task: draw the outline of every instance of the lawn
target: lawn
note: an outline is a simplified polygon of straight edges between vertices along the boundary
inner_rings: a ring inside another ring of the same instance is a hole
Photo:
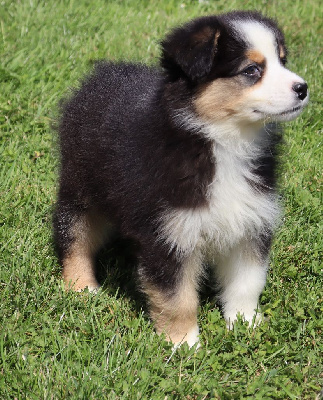
[[[322,253],[322,72],[323,67],[322,46],[322,6],[318,0],[275,0],[161,1],[47,0],[2,0],[0,4],[0,166],[0,399],[243,399],[319,399],[323,384]],[[51,222],[57,187],[58,158],[55,133],[52,127],[56,117],[58,100],[88,71],[95,60],[104,58],[134,60],[152,64],[156,63],[159,52],[158,42],[170,28],[195,16],[223,12],[232,9],[257,9],[277,19],[285,32],[289,51],[289,67],[307,80],[311,95],[311,103],[297,121],[286,124],[283,148],[281,190],[286,214],[274,240],[267,285],[261,299],[261,307],[268,319],[254,330],[249,330],[240,320],[232,331],[227,331],[220,310],[211,299],[205,298],[200,309],[201,347],[197,352],[184,346],[174,352],[169,344],[155,335],[145,307],[129,283],[131,274],[126,267],[122,252],[116,257],[114,248],[106,248],[99,262],[108,275],[105,289],[99,295],[67,293],[63,290],[58,262],[53,248]]]

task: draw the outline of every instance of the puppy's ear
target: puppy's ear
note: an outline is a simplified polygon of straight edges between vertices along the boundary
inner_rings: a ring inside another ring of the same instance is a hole
[[[161,63],[168,73],[176,79],[184,74],[188,79],[194,82],[206,76],[210,73],[213,63],[214,57],[216,53],[218,40],[220,36],[220,27],[215,17],[205,17],[193,21],[182,27],[175,29],[162,43],[162,52]]]

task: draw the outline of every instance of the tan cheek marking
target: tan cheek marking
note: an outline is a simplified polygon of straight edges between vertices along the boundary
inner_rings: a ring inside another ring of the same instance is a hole
[[[195,108],[199,116],[206,120],[215,122],[227,118],[231,117],[239,112],[240,107],[244,100],[246,90],[238,80],[227,78],[220,78],[202,87],[194,102]]]
[[[252,61],[258,64],[264,64],[265,60],[265,59],[264,55],[260,52],[256,50],[249,50],[246,54],[247,58],[248,58]]]

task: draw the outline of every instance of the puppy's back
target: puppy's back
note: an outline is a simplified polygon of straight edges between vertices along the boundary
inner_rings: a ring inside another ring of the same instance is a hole
[[[129,188],[135,197],[142,197],[150,179],[146,171],[156,166],[156,159],[161,159],[160,153],[161,149],[159,135],[155,132],[160,132],[162,123],[160,110],[161,104],[159,100],[163,79],[159,71],[140,64],[114,63],[99,62],[92,72],[62,105],[62,115],[59,126],[61,158],[60,187],[59,198],[79,203],[84,208],[93,203],[104,203],[103,208],[111,207],[115,204],[120,204],[120,198],[126,203],[124,207],[128,208],[133,200]]]
[[[117,126],[119,132],[122,127],[133,122],[139,114],[150,112],[151,107],[157,103],[152,101],[158,89],[161,78],[157,71],[144,65],[139,65],[123,63],[113,63],[99,62],[96,66],[92,73],[83,81],[79,89],[74,91],[69,99],[62,104],[62,117],[60,125],[60,136],[62,140],[61,145],[82,144],[82,138],[87,141],[90,139],[108,132],[102,132],[105,123],[109,125],[109,132]]]

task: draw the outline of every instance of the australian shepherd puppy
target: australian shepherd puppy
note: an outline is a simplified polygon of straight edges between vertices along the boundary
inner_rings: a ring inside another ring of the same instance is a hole
[[[303,79],[286,68],[286,49],[283,34],[274,22],[256,12],[237,11],[221,15],[198,18],[172,31],[161,44],[160,69],[129,63],[101,62],[64,105],[59,127],[61,155],[60,185],[54,221],[55,238],[66,284],[78,291],[87,288],[92,291],[100,287],[95,276],[94,257],[104,243],[117,232],[135,243],[139,284],[147,298],[151,317],[158,333],[164,332],[169,340],[176,344],[185,341],[191,346],[198,341],[199,330],[197,325],[198,289],[206,264],[214,266],[224,316],[229,327],[239,314],[251,322],[255,317],[259,296],[265,284],[271,239],[279,213],[279,206],[276,191],[276,157],[279,135],[275,128],[277,121],[289,121],[298,116],[308,101],[307,84]]]

